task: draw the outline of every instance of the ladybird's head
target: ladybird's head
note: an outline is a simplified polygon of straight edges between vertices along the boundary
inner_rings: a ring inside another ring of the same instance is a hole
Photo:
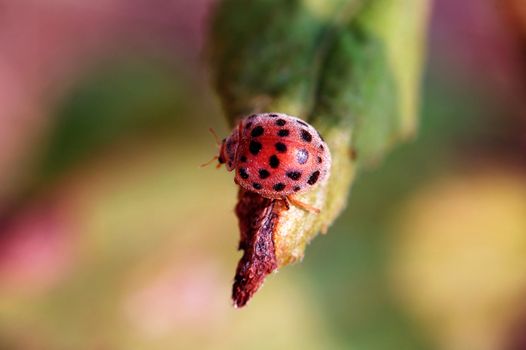
[[[236,166],[236,157],[238,146],[238,135],[237,130],[233,130],[235,131],[227,138],[222,140],[219,154],[218,159],[219,164],[225,164],[228,171],[233,170]]]

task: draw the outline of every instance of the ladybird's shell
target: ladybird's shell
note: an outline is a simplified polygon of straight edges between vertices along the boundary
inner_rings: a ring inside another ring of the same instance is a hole
[[[296,193],[306,191],[325,179],[329,174],[331,163],[331,157],[329,148],[315,128],[302,120],[285,114],[273,113],[252,115],[240,121],[232,135],[237,134],[237,147],[234,164],[235,172],[235,181],[244,188],[268,198],[279,198]]]

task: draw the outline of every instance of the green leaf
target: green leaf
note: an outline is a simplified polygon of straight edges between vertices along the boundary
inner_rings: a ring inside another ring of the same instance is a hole
[[[332,152],[333,163],[329,179],[310,192],[300,195],[299,199],[321,209],[321,214],[315,215],[294,207],[283,213],[274,233],[276,256],[279,266],[301,259],[306,245],[320,230],[326,230],[343,209],[357,166],[354,155],[358,155],[359,165],[377,161],[397,141],[415,133],[418,105],[418,95],[429,2],[424,0],[251,0],[223,0],[217,6],[210,33],[209,50],[215,87],[222,101],[227,117],[233,126],[239,118],[254,112],[280,112],[294,115],[309,121],[323,134]]]

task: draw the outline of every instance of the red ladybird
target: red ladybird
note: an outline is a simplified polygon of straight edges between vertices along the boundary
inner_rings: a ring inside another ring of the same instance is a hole
[[[226,164],[227,169],[236,171],[235,182],[248,191],[255,192],[264,197],[268,198],[285,200],[287,206],[289,201],[297,206],[310,211],[320,212],[319,210],[297,200],[292,195],[307,191],[330,175],[331,157],[329,148],[315,128],[302,120],[285,114],[277,113],[255,114],[241,120],[230,136],[222,141],[218,158],[219,164]]]

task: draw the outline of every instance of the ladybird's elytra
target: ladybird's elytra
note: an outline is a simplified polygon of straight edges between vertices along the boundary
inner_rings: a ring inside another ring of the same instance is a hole
[[[280,199],[293,194],[307,191],[327,177],[329,173],[331,164],[331,156],[328,148],[318,131],[306,122],[298,118],[280,113],[263,113],[252,115],[241,120],[231,134],[222,143],[219,158],[221,163],[225,163],[229,171],[235,170],[235,182],[247,190],[257,193],[266,198]]]

